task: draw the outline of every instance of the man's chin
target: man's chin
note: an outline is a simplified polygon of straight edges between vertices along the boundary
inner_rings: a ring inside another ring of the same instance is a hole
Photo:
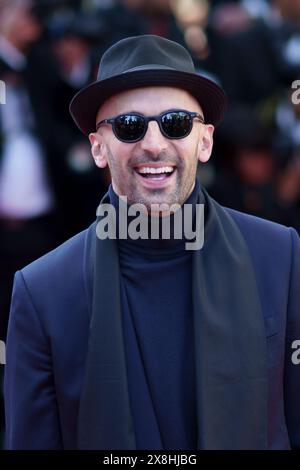
[[[170,207],[174,205],[179,205],[180,203],[177,195],[174,194],[174,191],[170,192],[166,187],[165,189],[153,190],[147,194],[143,191],[136,195],[133,202],[128,201],[129,205],[130,204],[138,203],[144,205],[148,213],[152,210],[152,213],[157,210],[157,205],[159,208],[158,210],[164,210],[163,206]]]

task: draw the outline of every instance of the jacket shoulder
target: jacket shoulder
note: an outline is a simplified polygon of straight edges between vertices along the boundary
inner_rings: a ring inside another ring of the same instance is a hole
[[[72,276],[83,263],[88,255],[89,247],[92,238],[93,228],[95,231],[95,223],[90,226],[90,227],[75,235],[51,251],[24,267],[21,271],[25,279],[29,282],[39,282],[44,278],[52,279],[64,276]]]
[[[247,241],[253,241],[256,245],[256,246],[268,244],[271,242],[277,244],[277,243],[282,244],[290,243],[291,232],[295,232],[295,230],[275,222],[270,221],[265,219],[224,207],[225,211],[232,217]]]
[[[286,227],[282,225],[257,217],[226,208],[226,210],[237,225],[246,243],[252,262],[262,305],[265,317],[274,317],[276,320],[274,324],[278,326],[279,322],[283,325],[288,311],[290,316],[293,316],[292,311],[299,302],[299,287],[295,287],[297,282],[299,285],[299,274],[300,265],[299,261],[300,245],[300,239],[298,234],[295,229]]]

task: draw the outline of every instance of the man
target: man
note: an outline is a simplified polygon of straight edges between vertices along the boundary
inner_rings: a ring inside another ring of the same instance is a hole
[[[299,296],[299,238],[294,230],[219,206],[200,186],[196,178],[197,162],[205,163],[211,155],[214,127],[222,117],[225,106],[224,93],[216,84],[196,74],[189,54],[181,45],[156,36],[148,35],[123,39],[105,52],[100,63],[98,80],[77,94],[69,107],[75,122],[90,139],[93,157],[99,168],[110,167],[112,185],[99,207],[97,223],[16,274],[7,345],[5,388],[8,449],[286,449],[299,447],[300,412],[297,398],[300,378],[295,348],[300,337]],[[204,243],[201,249],[186,249],[187,235],[176,237],[176,216],[182,208],[192,207],[193,228],[202,229],[197,216],[200,203],[205,207]],[[147,223],[169,221],[171,237],[148,237],[124,236],[124,214],[129,216],[126,227],[130,235],[133,203],[139,203]],[[116,220],[103,217],[112,206],[119,215]],[[107,222],[108,232],[104,237],[103,221]],[[168,208],[175,203],[177,208],[173,214]],[[114,239],[115,228],[123,233]]]

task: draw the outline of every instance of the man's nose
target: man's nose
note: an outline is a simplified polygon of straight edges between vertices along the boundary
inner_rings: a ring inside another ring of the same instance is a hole
[[[149,152],[154,155],[158,155],[162,151],[167,148],[168,145],[167,138],[163,136],[160,130],[158,123],[154,121],[150,121],[148,124],[148,128],[146,133],[144,137],[140,142],[141,149]]]

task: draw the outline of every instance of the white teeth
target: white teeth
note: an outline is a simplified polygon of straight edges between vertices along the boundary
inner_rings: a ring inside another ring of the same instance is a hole
[[[142,167],[137,170],[139,173],[146,174],[150,174],[148,173],[154,174],[169,173],[173,172],[174,168],[173,167],[169,167],[165,166],[167,167],[161,167],[157,168],[151,167]]]

